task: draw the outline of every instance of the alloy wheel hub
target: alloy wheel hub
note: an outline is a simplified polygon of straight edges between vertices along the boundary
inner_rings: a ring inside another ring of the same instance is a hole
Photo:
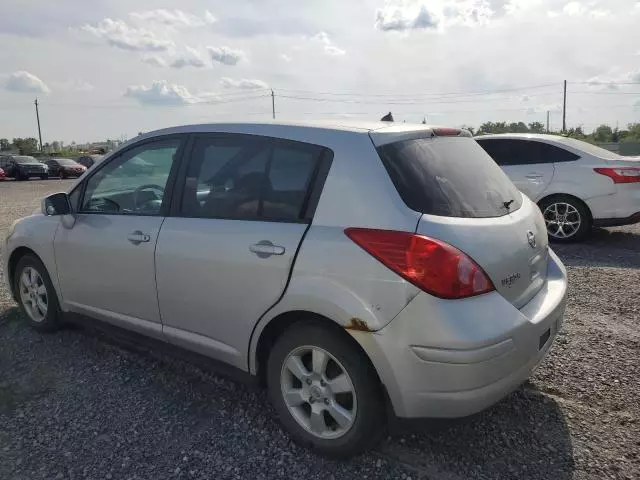
[[[325,350],[315,346],[303,346],[292,351],[285,360],[281,372],[281,390],[285,404],[290,413],[300,426],[313,435],[325,439],[333,439],[341,437],[351,429],[357,412],[357,401],[353,384],[346,370],[336,358]]]

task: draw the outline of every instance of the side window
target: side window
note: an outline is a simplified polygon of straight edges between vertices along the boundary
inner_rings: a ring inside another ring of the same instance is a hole
[[[562,148],[558,147],[554,145],[543,143],[539,143],[541,154],[541,158],[546,160],[546,162],[560,163],[563,162],[574,161],[580,158],[579,156]]]
[[[491,139],[487,139],[485,140],[477,140],[477,142],[492,158],[498,165],[510,165],[512,160],[508,146],[507,142],[503,140]]]
[[[263,219],[287,221],[295,221],[301,218],[301,211],[308,191],[311,178],[323,148],[310,145],[238,135],[203,137],[197,139],[188,167],[180,213],[186,217],[240,219]]]
[[[540,163],[544,163],[540,157],[540,143],[526,140],[505,140],[506,146],[509,152],[509,164],[514,165],[526,165]]]
[[[170,173],[182,140],[176,138],[153,141],[131,149],[111,161],[95,172],[89,179],[87,183],[81,207],[82,212],[116,213],[120,214],[157,215],[161,214],[165,190]]]
[[[263,205],[263,216],[272,219],[300,219],[302,209],[317,162],[322,152],[322,148],[310,145],[289,146],[285,144],[274,146],[268,177],[268,183],[265,189]]]

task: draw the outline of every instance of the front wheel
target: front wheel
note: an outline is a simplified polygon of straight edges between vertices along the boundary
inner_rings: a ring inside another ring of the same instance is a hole
[[[566,195],[557,195],[542,200],[539,205],[543,215],[550,240],[559,243],[565,243],[576,242],[582,240],[590,233],[592,225],[591,215],[587,207],[579,200],[574,197]]]
[[[367,358],[344,333],[333,330],[331,326],[303,322],[293,326],[278,338],[270,354],[267,367],[267,380],[270,397],[284,428],[296,442],[312,448],[321,454],[332,457],[346,458],[361,452],[375,443],[380,437],[386,426],[386,418],[379,381]]]
[[[22,257],[17,263],[14,279],[14,288],[18,294],[19,306],[29,325],[36,330],[44,332],[49,332],[59,329],[61,322],[61,314],[56,293],[46,269],[40,260],[33,255],[28,254]]]

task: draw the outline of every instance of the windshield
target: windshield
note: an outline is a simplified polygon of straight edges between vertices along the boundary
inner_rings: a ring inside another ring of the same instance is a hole
[[[26,156],[16,156],[12,158],[14,159],[16,163],[21,164],[38,164],[41,163],[37,161],[34,157]]]
[[[465,137],[438,137],[402,141],[378,147],[378,152],[398,192],[406,204],[411,208],[422,213],[440,216],[474,218],[497,217],[505,215],[520,208],[522,203],[522,195],[500,168],[482,148],[473,139]]]
[[[55,159],[60,165],[71,166],[75,166],[79,165],[74,161],[70,159],[61,158],[57,158]]]
[[[558,142],[597,157],[610,160],[616,160],[620,159],[620,155],[616,154],[616,153],[597,146],[590,143],[572,138],[566,137],[558,137],[557,140]]]

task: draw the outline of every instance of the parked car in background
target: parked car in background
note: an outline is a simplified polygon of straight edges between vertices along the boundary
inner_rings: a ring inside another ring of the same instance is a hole
[[[4,170],[7,177],[15,178],[17,180],[27,180],[32,177],[38,177],[42,179],[48,178],[48,167],[34,158],[35,157],[20,155],[5,155],[0,157],[0,167]]]
[[[5,180],[7,178],[6,174],[2,168],[0,168],[0,180]]]
[[[550,248],[542,214],[465,131],[423,125],[358,123],[352,126],[269,124],[214,124],[171,128],[142,135],[87,172],[68,192],[51,195],[42,202],[42,214],[21,219],[10,227],[5,252],[5,275],[27,321],[33,328],[50,331],[60,326],[63,312],[96,318],[223,361],[262,380],[284,428],[297,441],[327,455],[345,457],[362,451],[382,436],[390,408],[400,417],[464,417],[489,407],[522,384],[546,354],[562,324],[567,292],[566,270]],[[153,166],[151,174],[129,167],[141,161]]]
[[[79,157],[75,159],[76,162],[82,165],[88,169],[98,162],[101,161],[104,156],[102,155],[92,154],[90,155],[84,155]]]
[[[640,158],[625,157],[586,142],[562,136],[537,134],[500,134],[476,137],[477,141],[502,168],[517,187],[539,206],[543,214],[551,240],[559,242],[569,242],[582,240],[590,233],[592,226],[601,227],[626,225],[640,222]]]
[[[68,158],[53,158],[45,160],[45,164],[49,167],[49,176],[56,176],[62,179],[73,177],[78,177],[84,173],[87,169],[86,167]]]

